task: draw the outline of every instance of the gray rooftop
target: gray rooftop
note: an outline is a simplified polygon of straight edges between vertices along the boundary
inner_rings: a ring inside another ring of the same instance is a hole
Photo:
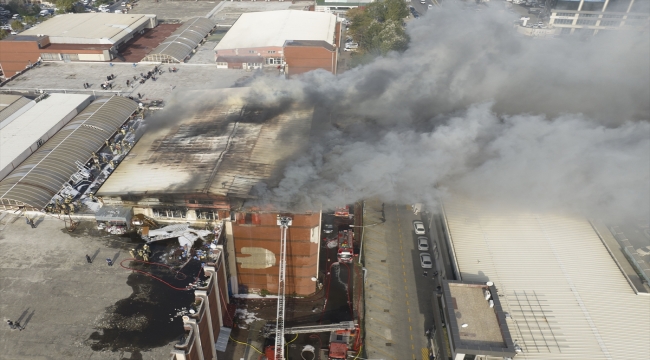
[[[17,113],[20,111],[21,113],[26,110],[22,108],[24,107],[33,101],[20,95],[0,94],[0,129],[4,128],[9,123],[15,119],[20,113]]]
[[[137,108],[137,104],[133,101],[123,97],[114,96],[109,98],[100,98],[96,100],[83,110],[64,127],[24,161],[0,182],[0,204],[13,207],[20,206],[25,206],[39,210],[43,209],[55,195],[77,170],[76,162],[86,163],[91,158],[91,153],[99,150],[103,145],[105,140],[110,138]]]
[[[484,296],[484,291],[489,287],[482,285],[474,285],[454,283],[450,283],[449,286],[453,310],[456,320],[459,326],[459,337],[462,343],[467,346],[482,346],[505,347],[505,343],[499,325],[495,308],[490,308],[488,302]],[[461,324],[468,324],[464,329]]]

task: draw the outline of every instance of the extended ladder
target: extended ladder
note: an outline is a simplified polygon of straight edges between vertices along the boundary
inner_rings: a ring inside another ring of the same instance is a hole
[[[289,217],[284,217],[278,216],[277,223],[281,228],[280,258],[279,265],[279,280],[278,291],[277,314],[277,319],[275,345],[275,360],[284,360],[284,328],[285,306],[285,291],[286,269],[286,243],[287,229],[292,223],[292,219]]]

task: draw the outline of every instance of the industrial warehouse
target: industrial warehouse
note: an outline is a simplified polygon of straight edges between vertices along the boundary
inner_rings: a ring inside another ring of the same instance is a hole
[[[646,3],[639,0],[561,1],[488,1],[439,2],[314,0],[232,2],[131,0],[109,4],[108,13],[61,13],[38,22],[24,17],[26,30],[0,40],[0,262],[1,359],[198,360],[536,360],[644,358],[650,345],[650,224],[644,218],[650,172],[648,107],[634,103],[648,96],[648,71],[629,59],[648,54],[648,39],[620,37],[614,55],[606,45],[613,29],[647,28]],[[556,28],[524,27],[534,32],[582,34],[577,38],[530,41],[513,24],[532,16],[531,10]],[[380,46],[404,40],[404,49]],[[629,80],[628,68],[634,71],[639,83]],[[612,93],[600,86],[615,81]]]
[[[249,13],[243,14],[233,25],[215,48],[217,66],[222,68],[245,69],[259,69],[264,67],[281,68],[289,75],[296,75],[317,69],[322,69],[336,74],[341,33],[341,27],[334,14],[292,10]]]

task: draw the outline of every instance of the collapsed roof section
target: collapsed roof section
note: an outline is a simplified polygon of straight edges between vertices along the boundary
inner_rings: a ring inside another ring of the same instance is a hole
[[[83,110],[64,127],[24,161],[0,182],[0,205],[5,209],[15,209],[21,206],[31,209],[42,210],[61,189],[74,173],[78,171],[77,163],[85,164],[90,158],[93,152],[97,152],[104,144],[137,109],[137,104],[133,101],[123,97],[114,96],[109,98],[100,98],[96,100]]]
[[[175,63],[182,62],[189,57],[192,52],[216,26],[214,22],[204,17],[198,17],[190,19],[186,22],[164,41],[144,58],[143,61],[147,61],[169,63]]]
[[[187,94],[187,98],[194,98],[204,108],[176,120],[173,125],[165,128],[150,128],[97,192],[97,196],[107,197],[132,195],[146,198],[161,194],[169,197],[182,194],[203,194],[207,196],[235,198],[250,198],[255,196],[252,192],[253,187],[259,183],[274,184],[285,163],[298,154],[307,146],[313,117],[313,107],[305,108],[297,104],[278,109],[251,106],[243,100],[246,88],[220,90],[198,91]],[[206,99],[229,99],[215,102],[211,105],[205,106]]]

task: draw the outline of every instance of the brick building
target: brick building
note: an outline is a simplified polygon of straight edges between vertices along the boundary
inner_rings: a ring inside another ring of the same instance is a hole
[[[256,192],[259,185],[273,186],[277,184],[285,164],[303,151],[309,142],[314,109],[295,104],[281,111],[245,103],[246,88],[194,92],[186,94],[197,102],[184,104],[189,108],[201,109],[177,120],[172,127],[150,129],[144,135],[96,193],[106,205],[132,206],[135,213],[170,222],[223,222],[225,231],[225,251],[229,286],[232,293],[270,291],[277,291],[280,229],[276,222],[279,211],[269,205],[261,209]],[[310,279],[317,276],[320,226],[320,208],[288,215],[293,218],[293,225],[288,229],[287,248],[287,285],[287,292],[308,295],[316,291],[316,283]],[[218,102],[213,99],[229,99]]]
[[[220,68],[245,68],[255,69],[265,67],[276,67],[285,71],[289,76],[317,69],[322,69],[335,73],[340,39],[340,25],[333,14],[294,10],[282,10],[254,13],[245,13],[239,18],[215,48],[215,57]]]

